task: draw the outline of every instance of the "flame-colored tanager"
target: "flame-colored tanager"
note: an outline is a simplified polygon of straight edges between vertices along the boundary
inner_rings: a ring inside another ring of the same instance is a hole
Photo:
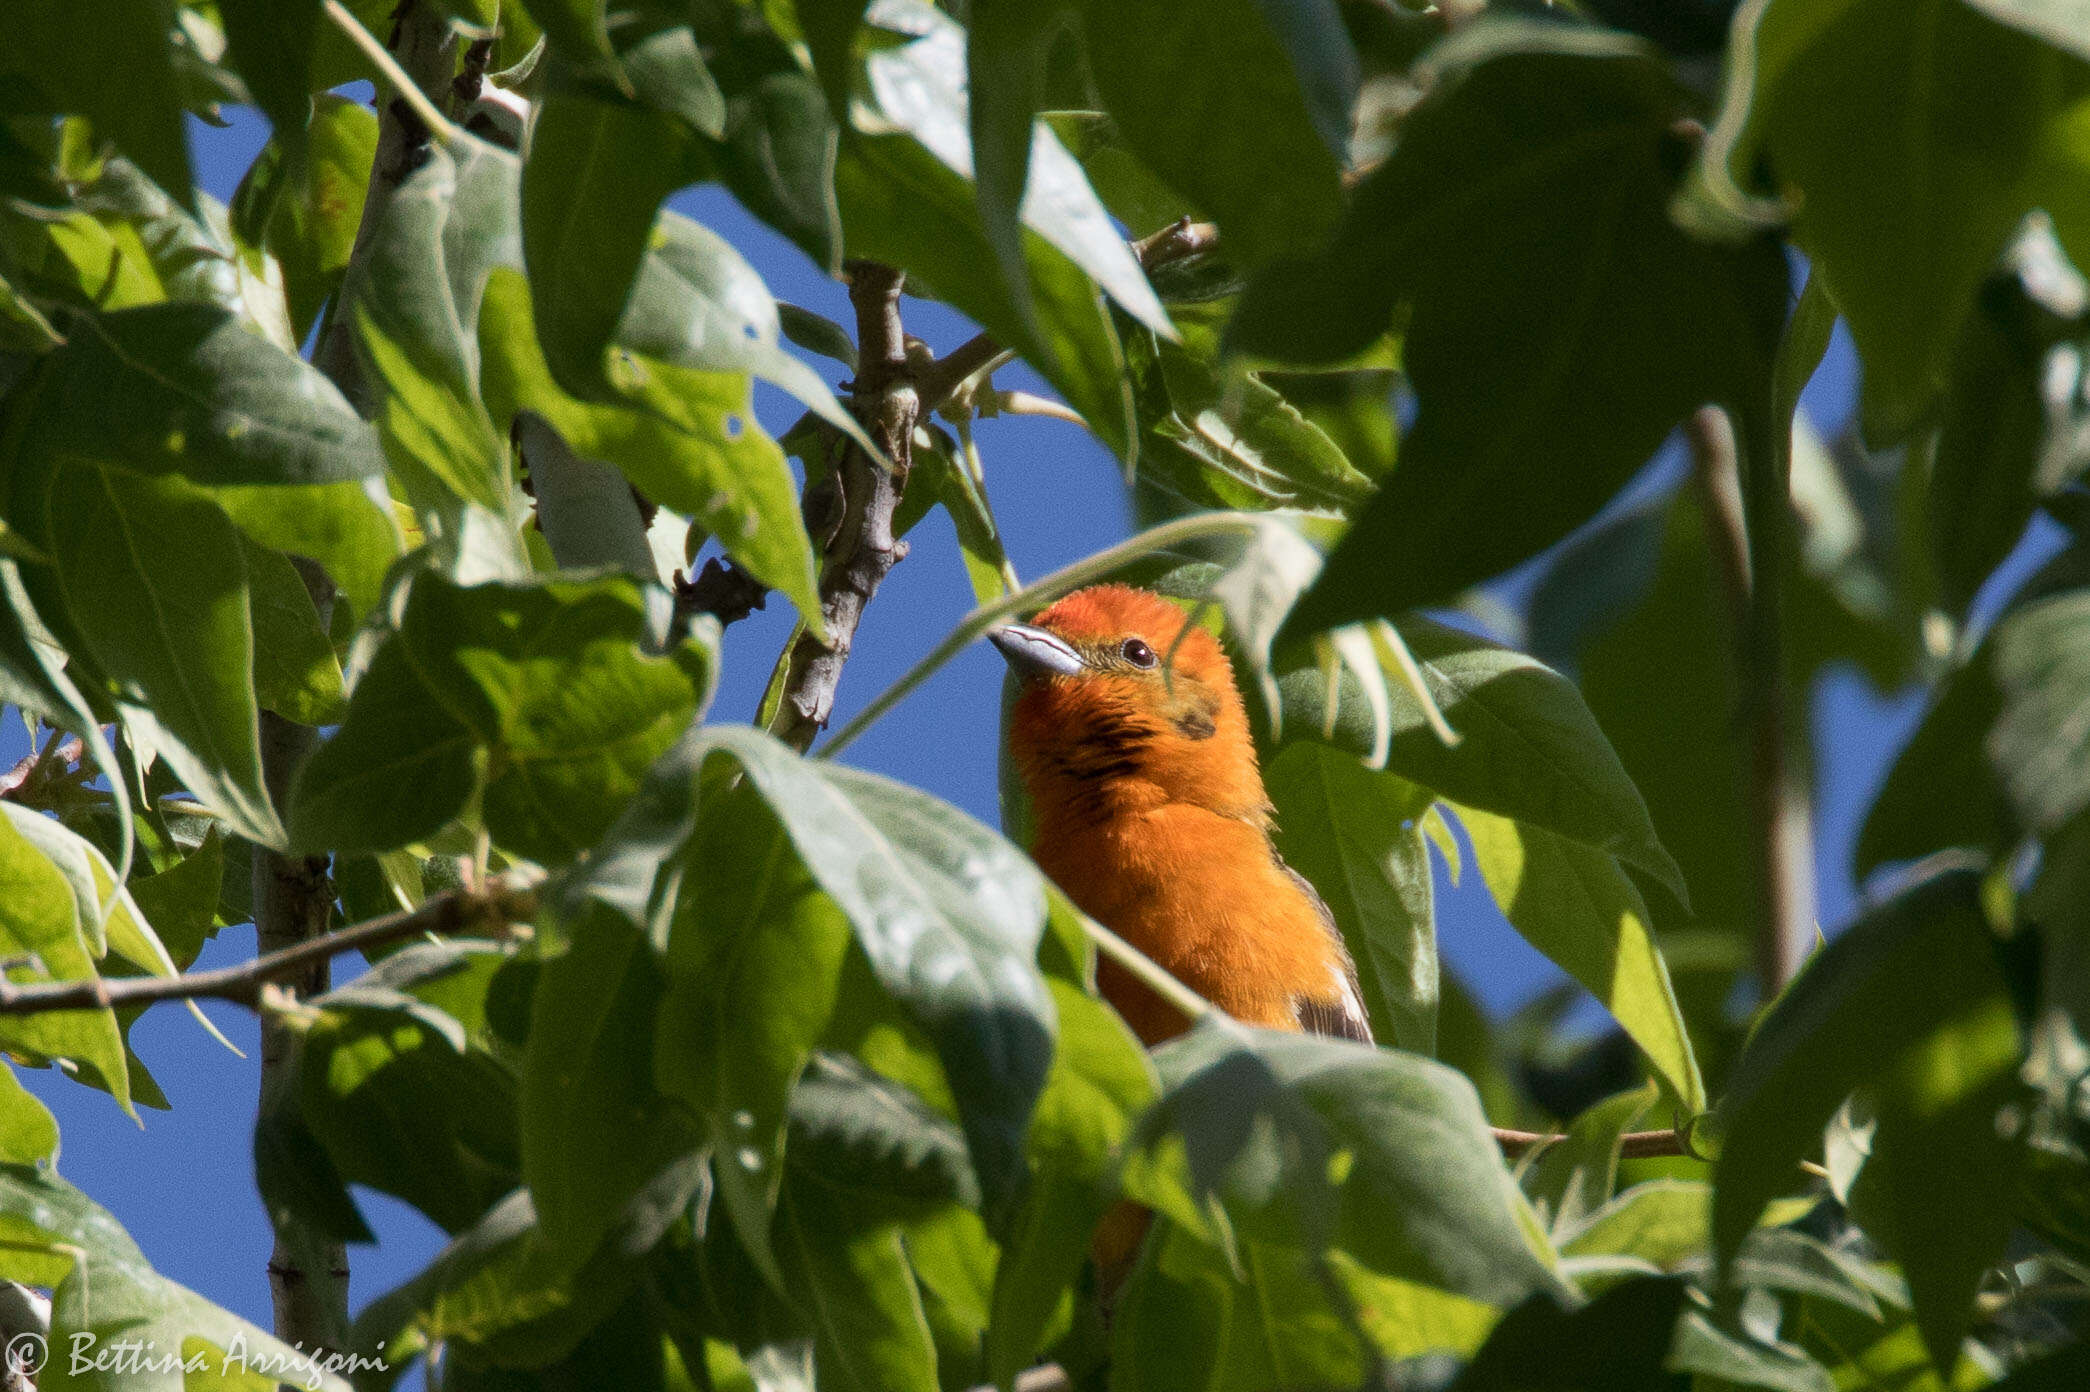
[[[1023,679],[1007,738],[1033,808],[1033,858],[1084,912],[1121,936],[1212,1004],[1247,1024],[1372,1040],[1352,964],[1331,915],[1309,883],[1283,863],[1271,839],[1273,810],[1263,784],[1243,702],[1226,656],[1213,636],[1160,595],[1112,584],[1070,593],[1026,624],[1004,626],[988,635]],[[1099,989],[1149,1046],[1186,1029],[1183,1013],[1107,959],[1099,967]]]

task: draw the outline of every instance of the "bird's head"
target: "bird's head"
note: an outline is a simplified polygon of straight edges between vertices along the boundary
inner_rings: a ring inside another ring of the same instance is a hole
[[[1181,801],[1264,825],[1269,812],[1243,704],[1229,663],[1217,640],[1177,606],[1155,594],[1120,584],[1077,590],[1024,624],[1008,625],[988,634],[1024,683],[1011,714],[1009,746],[1041,821],[1057,814],[1087,815],[1138,806]]]

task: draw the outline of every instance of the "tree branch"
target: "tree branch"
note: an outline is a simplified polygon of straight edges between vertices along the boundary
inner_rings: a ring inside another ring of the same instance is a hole
[[[921,374],[919,388],[922,413],[931,413],[944,404],[966,379],[995,363],[1007,351],[990,335],[982,333],[965,342]],[[1210,223],[1195,223],[1186,217],[1133,244],[1133,249],[1143,269],[1151,272],[1161,267],[1212,250],[1218,244],[1218,229]]]
[[[449,97],[456,64],[456,38],[450,20],[432,0],[399,0],[388,43],[382,48],[336,0],[326,0],[328,18],[364,51],[396,91],[391,100],[380,100],[378,142],[350,263],[360,261],[396,190],[425,161],[430,138],[454,139],[458,132],[441,107]],[[333,911],[333,890],[325,858],[284,857],[257,846],[253,864],[253,896],[259,963],[272,963],[270,980],[288,981],[299,994],[314,995],[327,987],[327,926]],[[346,1346],[349,1269],[344,1248],[292,1218],[271,1214],[276,1241],[268,1266],[276,1335],[297,1348],[336,1350]],[[282,810],[292,778],[316,741],[316,731],[264,711],[261,726],[264,773],[275,806]],[[341,313],[337,296],[315,348],[314,362],[366,416],[371,413],[354,353],[349,317]],[[264,1112],[291,1081],[289,1063],[294,1040],[283,1020],[263,1016],[260,1090]],[[324,628],[335,596],[332,582],[316,563],[297,561]],[[176,980],[208,985],[218,972]],[[89,983],[109,991],[126,983]]]
[[[1624,1158],[1672,1157],[1693,1155],[1683,1131],[1673,1129],[1623,1133],[1620,1139],[1620,1155]],[[1567,1139],[1566,1135],[1555,1133],[1538,1133],[1493,1127],[1493,1136],[1505,1156],[1514,1159],[1541,1145],[1550,1145]]]
[[[826,642],[803,630],[793,643],[771,731],[800,751],[808,749],[831,715],[836,689],[863,611],[892,567],[907,554],[907,544],[893,532],[893,515],[905,487],[911,464],[912,435],[921,408],[898,308],[905,273],[880,263],[853,261],[846,264],[858,330],[859,371],[852,385],[851,409],[890,462],[880,462],[855,445],[844,444],[828,483],[838,494],[835,521],[821,538],[824,556],[819,587]]]
[[[1740,456],[1733,426],[1723,409],[1707,406],[1693,413],[1685,423],[1694,481],[1701,500],[1714,567],[1727,604],[1740,718],[1747,730],[1750,837],[1757,897],[1755,959],[1766,1000],[1791,980],[1815,923],[1811,793],[1793,737],[1780,615],[1782,548],[1749,535],[1748,518],[1759,518],[1764,526],[1777,526],[1790,506],[1789,485],[1775,468],[1751,472],[1772,475],[1745,509]],[[1775,563],[1763,566],[1751,557],[1772,556]]]
[[[499,879],[483,891],[457,890],[433,897],[413,910],[394,913],[300,941],[229,967],[165,977],[119,977],[22,986],[0,980],[0,1016],[144,1005],[173,1000],[218,999],[258,1009],[265,985],[294,978],[346,951],[375,948],[422,936],[496,936],[513,924],[534,917],[537,905],[536,891]]]

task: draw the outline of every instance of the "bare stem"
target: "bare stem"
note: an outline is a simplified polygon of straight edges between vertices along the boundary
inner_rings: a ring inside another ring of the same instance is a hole
[[[836,491],[835,521],[825,533],[819,589],[826,641],[805,630],[793,641],[772,731],[797,749],[807,750],[831,716],[838,682],[863,611],[891,569],[907,554],[907,544],[893,533],[893,516],[906,485],[919,402],[898,308],[905,273],[875,262],[849,262],[850,296],[857,317],[859,370],[852,386],[851,409],[889,462],[881,461],[858,446],[845,443],[827,484]]]
[[[1735,432],[1725,410],[1709,406],[1691,414],[1685,427],[1715,570],[1728,607],[1741,719],[1747,732],[1750,833],[1758,902],[1755,946],[1756,966],[1767,999],[1791,980],[1814,924],[1811,792],[1794,740],[1781,618],[1782,526],[1790,506],[1788,485],[1779,469],[1753,468],[1746,508],[1742,468]],[[1751,537],[1751,519],[1770,535]]]
[[[130,976],[22,986],[0,981],[0,1016],[145,1005],[172,1000],[219,999],[258,1009],[265,985],[298,978],[343,952],[374,948],[429,935],[493,936],[535,915],[535,891],[499,878],[481,891],[455,891],[432,897],[411,911],[398,912],[296,942],[232,966],[165,977]]]

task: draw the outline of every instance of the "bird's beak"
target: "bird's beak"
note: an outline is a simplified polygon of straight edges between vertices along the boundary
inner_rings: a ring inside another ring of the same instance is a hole
[[[1013,623],[993,630],[986,635],[1013,668],[1021,675],[1077,675],[1085,670],[1085,664],[1077,652],[1062,639],[1042,629]]]

